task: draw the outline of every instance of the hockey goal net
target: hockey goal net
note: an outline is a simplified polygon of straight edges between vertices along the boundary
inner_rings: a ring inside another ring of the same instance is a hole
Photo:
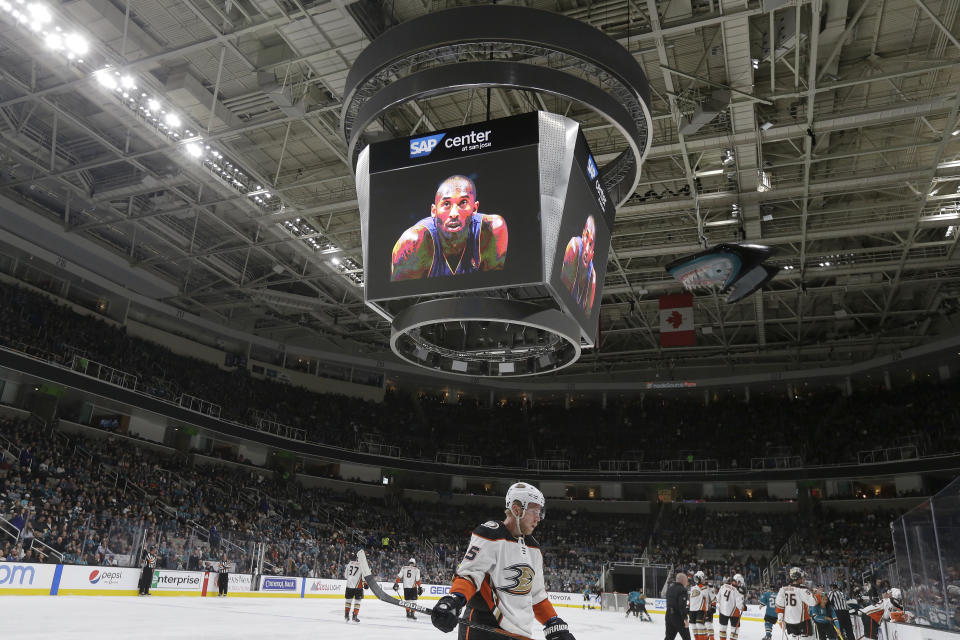
[[[625,612],[628,607],[628,594],[615,592],[602,592],[601,604],[602,610],[607,611]]]

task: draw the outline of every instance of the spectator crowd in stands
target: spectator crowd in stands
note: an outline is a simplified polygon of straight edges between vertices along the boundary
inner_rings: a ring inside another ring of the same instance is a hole
[[[354,492],[305,487],[281,473],[247,465],[201,463],[163,446],[105,433],[98,437],[43,431],[38,424],[0,419],[0,515],[20,531],[16,541],[0,541],[1,558],[13,561],[59,561],[78,564],[136,565],[136,552],[148,544],[159,544],[160,568],[200,569],[225,551],[239,571],[251,571],[262,548],[265,572],[306,577],[339,577],[344,563],[358,546],[366,547],[383,578],[412,557],[418,558],[426,583],[449,583],[470,532],[481,520],[500,517],[496,509],[488,513],[474,505],[453,502],[450,495],[431,503],[363,497]],[[807,566],[828,566],[851,578],[868,573],[892,555],[887,524],[896,514],[886,511],[864,514],[813,513],[802,520],[796,513],[725,512],[681,505],[665,505],[655,530],[651,515],[554,509],[537,534],[544,549],[549,590],[576,592],[596,586],[604,564],[614,561],[631,562],[641,557],[678,568],[701,569],[717,580],[740,571],[752,588],[758,586],[769,559],[795,531],[799,540],[789,560]]]
[[[706,408],[701,400],[655,395],[612,402],[607,408],[588,403],[502,402],[489,407],[467,397],[452,405],[439,396],[390,394],[380,403],[311,391],[175,354],[159,345],[127,335],[122,327],[75,311],[33,291],[0,283],[0,345],[67,365],[75,355],[137,375],[138,389],[171,401],[185,393],[220,405],[223,418],[248,423],[255,412],[306,431],[309,440],[354,450],[364,438],[399,444],[403,457],[429,459],[442,450],[480,455],[485,464],[522,467],[528,458],[564,458],[575,468],[596,468],[602,460],[631,458],[648,466],[661,460],[714,458],[724,467],[747,466],[750,455],[791,444],[807,465],[854,462],[858,450],[903,444],[940,451],[955,450],[960,396],[956,383],[917,384],[905,389],[861,391],[848,398],[831,390],[799,394],[785,413],[781,399],[716,399]],[[358,543],[371,550],[371,558],[385,578],[412,556],[420,560],[425,582],[448,583],[470,532],[482,520],[501,516],[442,499],[434,505],[301,486],[289,474],[246,465],[207,464],[169,448],[120,436],[88,437],[64,434],[29,423],[2,421],[0,431],[7,453],[0,462],[0,514],[19,533],[11,540],[0,538],[0,557],[7,560],[132,565],[146,543],[158,544],[161,568],[199,569],[225,551],[239,570],[251,570],[261,556],[267,573],[336,578]],[[596,585],[603,563],[642,557],[677,567],[699,567],[720,578],[741,571],[752,585],[758,584],[770,558],[794,532],[799,538],[792,561],[839,568],[850,577],[874,570],[890,554],[887,512],[860,519],[823,514],[755,514],[666,507],[655,528],[651,516],[555,510],[538,535],[544,547],[549,590],[578,591]]]
[[[860,390],[846,398],[836,388],[797,394],[785,412],[782,397],[756,398],[748,403],[739,398],[717,398],[705,407],[701,397],[655,395],[614,401],[606,408],[587,402],[565,408],[562,403],[503,402],[489,407],[470,397],[451,405],[438,396],[413,397],[390,393],[380,404],[339,395],[315,393],[277,381],[255,378],[243,367],[230,372],[212,364],[176,354],[161,346],[126,334],[124,328],[89,315],[82,315],[44,295],[21,287],[0,283],[0,345],[68,363],[77,355],[138,376],[139,390],[174,401],[184,393],[219,405],[223,419],[251,423],[253,415],[265,415],[280,423],[305,430],[310,441],[356,450],[363,439],[397,445],[401,457],[432,460],[437,453],[456,450],[479,456],[486,465],[525,467],[527,459],[561,458],[569,461],[572,468],[596,468],[604,460],[633,458],[636,463],[655,469],[662,460],[714,459],[721,468],[749,467],[751,458],[781,448],[809,465],[857,462],[857,451],[910,444],[920,453],[952,451],[960,449],[960,430],[953,428],[960,416],[960,389],[956,383],[916,384],[896,390]]]

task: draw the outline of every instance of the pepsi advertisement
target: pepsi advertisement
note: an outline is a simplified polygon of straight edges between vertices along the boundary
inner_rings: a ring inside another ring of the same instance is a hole
[[[550,284],[565,311],[577,320],[585,337],[591,344],[595,343],[599,318],[599,311],[615,212],[615,208],[600,179],[598,168],[581,131],[578,135],[558,240],[553,252],[553,266]]]
[[[538,121],[535,113],[517,116],[374,144],[370,148],[370,200],[366,262],[366,296],[371,301],[430,294],[517,286],[542,282],[538,153]]]

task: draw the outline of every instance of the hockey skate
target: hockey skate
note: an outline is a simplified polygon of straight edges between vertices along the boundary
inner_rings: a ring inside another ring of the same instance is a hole
[[[357,614],[355,612],[352,617],[352,621],[357,623],[361,622],[360,621]]]

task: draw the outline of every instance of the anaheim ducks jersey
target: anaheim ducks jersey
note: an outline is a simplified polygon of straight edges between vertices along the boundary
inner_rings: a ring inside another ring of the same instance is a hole
[[[420,585],[420,572],[418,568],[409,565],[400,569],[397,575],[395,582],[402,582],[403,588],[408,589],[414,588]]]
[[[795,624],[810,619],[809,608],[816,605],[817,601],[809,589],[803,586],[793,585],[787,585],[780,589],[775,601],[777,613],[783,615],[784,622]]]
[[[731,617],[740,617],[745,608],[744,603],[744,595],[734,584],[724,584],[719,587],[717,594],[717,610],[720,615]]]
[[[696,584],[690,587],[689,594],[689,611],[693,612],[698,611],[706,612],[710,607],[712,596],[710,587],[705,584]]]
[[[545,588],[543,569],[543,557],[538,543],[533,536],[525,536],[522,544],[501,522],[489,521],[474,529],[466,554],[458,567],[451,591],[466,596],[469,607],[480,612],[490,612],[503,630],[528,638],[532,637],[532,624],[535,619],[542,624],[556,615]]]
[[[345,568],[344,575],[346,582],[346,588],[357,588],[362,586],[362,577],[359,563],[355,560],[348,562]]]
[[[902,615],[898,616],[898,613],[902,614],[904,610],[902,603],[898,600],[891,597],[883,599],[880,604],[884,610],[884,619],[887,620],[904,621],[895,619],[899,617],[902,618]]]

